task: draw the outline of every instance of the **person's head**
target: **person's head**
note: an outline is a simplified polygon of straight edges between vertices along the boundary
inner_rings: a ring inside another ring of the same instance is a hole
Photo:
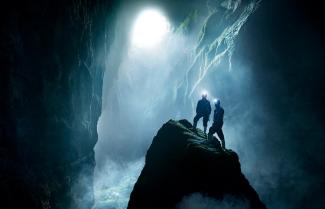
[[[221,103],[220,99],[215,99],[214,102],[216,108],[219,108]]]
[[[207,99],[208,94],[205,90],[203,93],[202,91],[202,99]]]

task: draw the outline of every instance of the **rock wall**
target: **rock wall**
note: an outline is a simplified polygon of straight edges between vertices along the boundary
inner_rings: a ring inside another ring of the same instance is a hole
[[[0,186],[1,208],[91,208],[93,201],[92,181],[95,163],[93,148],[97,141],[97,122],[101,112],[101,103],[102,81],[110,38],[109,26],[113,18],[112,11],[113,6],[110,1],[94,0],[61,0],[17,1],[13,0],[6,5],[1,5],[1,37],[0,42],[1,70],[0,83],[1,87],[0,116]]]

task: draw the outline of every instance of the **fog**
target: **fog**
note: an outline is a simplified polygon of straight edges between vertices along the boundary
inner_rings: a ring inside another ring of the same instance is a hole
[[[104,81],[102,114],[98,123],[99,140],[95,148],[96,156],[95,188],[96,208],[102,207],[120,209],[126,208],[130,192],[144,164],[144,157],[154,135],[162,125],[170,119],[188,119],[191,123],[194,116],[195,105],[203,90],[208,91],[208,99],[220,98],[225,111],[224,131],[226,142],[226,147],[235,151],[239,154],[243,172],[269,208],[291,208],[289,199],[294,197],[286,192],[307,174],[302,168],[303,163],[293,163],[298,159],[295,153],[290,151],[289,138],[293,136],[287,133],[288,124],[278,128],[279,116],[273,111],[274,106],[267,104],[266,93],[259,83],[260,75],[255,73],[252,61],[246,59],[241,46],[236,44],[242,29],[258,7],[259,1],[239,1],[221,1],[223,10],[218,9],[209,1],[193,1],[189,8],[183,8],[188,15],[183,17],[182,21],[176,21],[163,6],[142,7],[138,5],[126,4],[121,6],[116,20],[115,37],[111,45]],[[142,47],[133,43],[131,34],[137,15],[147,8],[157,10],[166,18],[170,27],[160,42],[150,47]],[[204,205],[200,208],[224,208],[223,203],[213,201],[196,194],[195,201],[212,203],[212,207]],[[297,199],[302,198],[304,189],[309,187],[307,182],[301,182],[300,186],[294,190]],[[281,79],[276,75],[268,75],[275,81]],[[192,208],[183,203],[178,208]],[[202,121],[199,121],[199,128],[202,128]],[[183,201],[194,201],[190,198]],[[285,187],[282,183],[288,183]]]

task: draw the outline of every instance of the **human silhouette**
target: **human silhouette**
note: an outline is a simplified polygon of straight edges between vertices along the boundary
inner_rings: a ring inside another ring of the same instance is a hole
[[[203,93],[202,95],[202,99],[198,101],[196,108],[196,116],[194,117],[193,126],[195,128],[197,127],[197,123],[200,118],[203,117],[203,121],[204,133],[206,133],[208,120],[211,113],[211,106],[210,102],[207,98],[207,93]]]
[[[215,108],[214,112],[213,123],[211,127],[209,128],[208,139],[212,139],[213,134],[216,133],[217,133],[218,137],[222,144],[222,148],[226,149],[225,148],[225,142],[224,135],[222,130],[224,113],[224,109],[221,107],[220,100],[217,100],[215,103]]]

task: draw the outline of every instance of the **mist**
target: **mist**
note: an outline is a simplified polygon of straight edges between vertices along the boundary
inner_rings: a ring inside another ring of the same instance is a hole
[[[126,208],[130,192],[144,164],[144,157],[154,135],[162,125],[170,119],[186,119],[192,122],[196,103],[204,89],[208,92],[208,99],[220,98],[225,111],[224,131],[226,142],[226,147],[238,153],[243,171],[268,208],[295,208],[305,196],[305,191],[311,188],[309,181],[312,177],[318,185],[322,179],[314,178],[311,173],[305,169],[306,162],[301,158],[305,152],[296,144],[292,142],[292,137],[300,138],[295,130],[304,126],[291,121],[298,121],[295,114],[283,113],[283,108],[289,109],[286,103],[281,103],[278,98],[286,98],[291,93],[287,89],[290,84],[282,80],[281,76],[268,67],[264,72],[256,71],[256,61],[247,56],[250,47],[246,41],[255,42],[241,34],[249,22],[263,6],[263,2],[255,1],[234,1],[235,4],[222,4],[229,18],[223,19],[214,16],[215,9],[210,1],[194,1],[182,9],[186,15],[176,17],[162,4],[147,7],[156,9],[164,15],[169,22],[171,28],[161,42],[151,48],[143,48],[133,45],[131,37],[133,26],[137,16],[143,9],[147,9],[146,5],[127,3],[120,6],[115,28],[115,38],[111,46],[104,81],[102,114],[98,123],[99,139],[95,149],[96,156],[95,189],[96,208],[103,207],[121,209]],[[194,199],[200,203],[204,202],[202,209],[223,208],[225,203],[216,202],[194,194]],[[264,81],[277,82],[276,92],[283,92],[280,96],[273,97],[270,89]],[[193,196],[184,200],[178,209],[188,209],[186,202],[193,201]],[[308,114],[295,105],[294,107],[303,119]],[[314,127],[319,127],[317,117],[307,121]],[[250,27],[255,27],[256,20],[250,23]],[[217,26],[215,30],[207,30],[213,26]],[[198,122],[200,129],[203,121]]]

